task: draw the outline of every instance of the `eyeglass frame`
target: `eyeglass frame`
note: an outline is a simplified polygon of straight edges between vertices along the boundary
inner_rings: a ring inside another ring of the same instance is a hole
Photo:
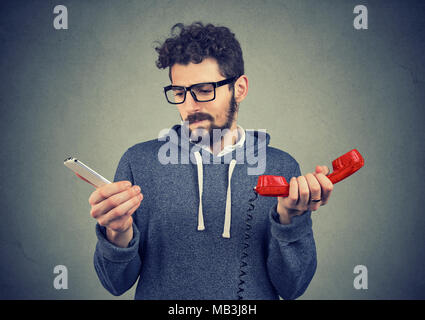
[[[229,78],[216,82],[206,82],[194,84],[188,87],[182,86],[175,86],[171,85],[164,87],[164,93],[166,97],[167,102],[168,102],[175,105],[177,104],[181,104],[185,102],[188,90],[190,92],[194,100],[198,102],[207,102],[215,100],[216,96],[216,88],[220,87],[224,85],[229,84],[233,82],[237,79],[240,78],[236,76],[234,77]],[[213,98],[209,100],[199,101],[195,94],[192,90],[193,87],[201,85],[207,85],[205,84],[209,84],[213,85],[214,89],[214,96]],[[182,102],[171,102],[168,98],[167,93],[170,89],[175,88],[184,89],[184,98]]]

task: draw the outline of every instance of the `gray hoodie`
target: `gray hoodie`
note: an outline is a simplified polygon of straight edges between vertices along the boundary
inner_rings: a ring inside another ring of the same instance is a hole
[[[316,270],[317,261],[310,211],[292,218],[291,224],[281,225],[276,211],[277,199],[272,197],[255,197],[253,189],[260,174],[283,175],[288,182],[291,177],[301,175],[299,165],[288,153],[269,146],[270,136],[264,132],[246,130],[238,144],[222,154],[215,155],[196,145],[189,140],[182,126],[176,124],[165,137],[137,144],[127,150],[119,162],[114,181],[128,180],[141,187],[144,198],[140,206],[133,215],[133,238],[127,248],[116,247],[106,239],[104,226],[96,225],[97,242],[94,258],[94,266],[102,284],[112,295],[121,295],[137,282],[135,299],[279,299],[295,299],[305,292]]]

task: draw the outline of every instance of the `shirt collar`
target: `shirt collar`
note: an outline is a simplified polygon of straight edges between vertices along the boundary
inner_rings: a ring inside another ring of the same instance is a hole
[[[237,148],[243,146],[245,141],[245,130],[239,125],[237,125],[238,135],[238,141],[234,144],[225,146],[216,156],[216,157],[220,157],[225,155],[226,154],[231,152]],[[212,152],[209,147],[201,143],[197,144],[193,143],[201,148],[209,152],[209,153],[213,153]]]

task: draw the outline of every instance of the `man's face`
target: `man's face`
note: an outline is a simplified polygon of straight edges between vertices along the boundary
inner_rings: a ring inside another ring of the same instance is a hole
[[[216,88],[216,97],[213,101],[203,102],[196,102],[190,93],[191,92],[187,92],[185,102],[177,105],[182,120],[189,122],[189,134],[197,133],[195,135],[204,136],[207,132],[212,140],[214,129],[236,129],[237,107],[233,90],[229,90],[229,85],[225,85],[220,87]],[[226,79],[220,74],[218,64],[214,58],[207,58],[198,64],[190,63],[187,65],[177,64],[173,65],[171,70],[172,84],[178,86],[183,86],[188,87],[194,84],[206,82],[216,82]]]

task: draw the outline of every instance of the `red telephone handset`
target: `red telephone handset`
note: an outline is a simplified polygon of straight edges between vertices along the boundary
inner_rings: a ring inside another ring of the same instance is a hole
[[[364,160],[361,154],[355,149],[354,149],[336,159],[332,162],[333,172],[327,175],[331,182],[334,184],[346,178],[354,173],[364,166]],[[273,197],[287,197],[289,194],[289,185],[284,177],[280,176],[267,175],[263,175],[258,178],[257,186],[254,189],[259,195]]]

